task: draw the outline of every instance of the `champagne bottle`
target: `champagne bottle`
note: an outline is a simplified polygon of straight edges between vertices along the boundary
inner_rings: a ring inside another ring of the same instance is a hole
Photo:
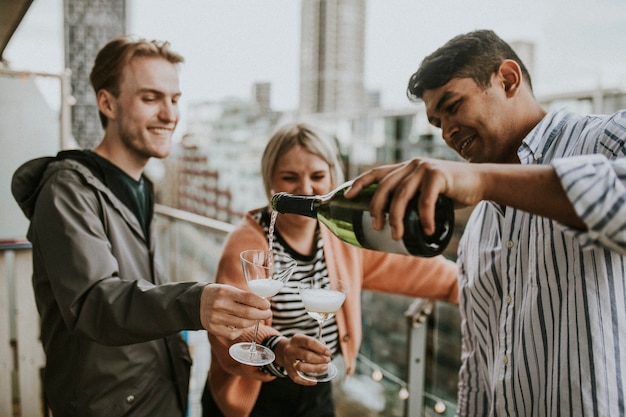
[[[417,210],[418,193],[408,203],[404,219],[404,234],[401,241],[392,240],[391,229],[387,221],[382,231],[373,230],[369,208],[371,198],[377,188],[377,184],[373,184],[364,189],[353,199],[344,198],[344,194],[353,182],[347,182],[328,194],[321,196],[308,196],[279,193],[272,196],[271,205],[274,210],[280,213],[291,213],[316,218],[327,226],[337,237],[353,246],[386,252],[425,257],[431,257],[442,253],[451,239],[454,225],[454,210],[452,201],[444,196],[440,195],[436,204],[435,219],[436,227],[434,235],[428,236],[424,233]]]

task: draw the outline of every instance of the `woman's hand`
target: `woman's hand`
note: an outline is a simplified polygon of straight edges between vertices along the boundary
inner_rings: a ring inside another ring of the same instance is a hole
[[[297,334],[292,337],[281,340],[274,349],[276,356],[276,363],[284,368],[291,379],[295,382],[302,385],[314,385],[317,383],[305,379],[298,375],[297,371],[308,373],[311,372],[325,372],[331,360],[331,352],[325,344],[312,337],[300,334]]]

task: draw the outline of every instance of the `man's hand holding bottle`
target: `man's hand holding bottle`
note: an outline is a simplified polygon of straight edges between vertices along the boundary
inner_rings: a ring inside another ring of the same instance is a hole
[[[406,162],[378,167],[367,171],[355,179],[350,189],[345,193],[345,197],[349,199],[354,198],[360,190],[376,182],[378,187],[371,200],[370,213],[373,219],[373,225],[376,230],[380,230],[384,226],[386,210],[389,214],[388,222],[392,230],[393,239],[401,239],[404,233],[403,219],[407,205],[410,199],[419,191],[418,210],[424,232],[428,235],[435,232],[435,207],[439,194],[444,195],[453,200],[456,208],[475,204],[484,198],[485,182],[481,177],[482,169],[476,169],[480,165],[473,165],[463,162],[416,158]]]

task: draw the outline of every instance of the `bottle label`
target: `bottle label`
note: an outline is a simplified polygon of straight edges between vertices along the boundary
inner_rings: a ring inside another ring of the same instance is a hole
[[[405,246],[403,240],[395,240],[392,238],[391,229],[386,218],[383,229],[379,231],[373,229],[372,224],[372,217],[368,211],[362,211],[361,224],[363,236],[367,242],[365,246],[374,250],[405,255],[412,255]]]

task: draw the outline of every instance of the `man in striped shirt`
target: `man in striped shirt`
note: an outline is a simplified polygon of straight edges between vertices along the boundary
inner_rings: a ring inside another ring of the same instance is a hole
[[[563,109],[546,112],[534,98],[530,75],[511,47],[491,31],[480,30],[455,37],[425,59],[407,86],[409,98],[424,101],[429,122],[440,129],[446,144],[471,163],[421,159],[370,170],[357,179],[347,197],[353,197],[362,187],[378,181],[379,187],[371,207],[375,227],[381,227],[385,204],[392,195],[389,218],[396,239],[403,234],[402,218],[408,199],[420,189],[419,208],[425,231],[434,231],[433,213],[436,196],[441,193],[453,199],[458,206],[476,205],[459,245],[458,259],[462,324],[462,364],[459,375],[458,416],[622,416],[626,413],[626,344],[626,110],[607,116],[581,116]]]

